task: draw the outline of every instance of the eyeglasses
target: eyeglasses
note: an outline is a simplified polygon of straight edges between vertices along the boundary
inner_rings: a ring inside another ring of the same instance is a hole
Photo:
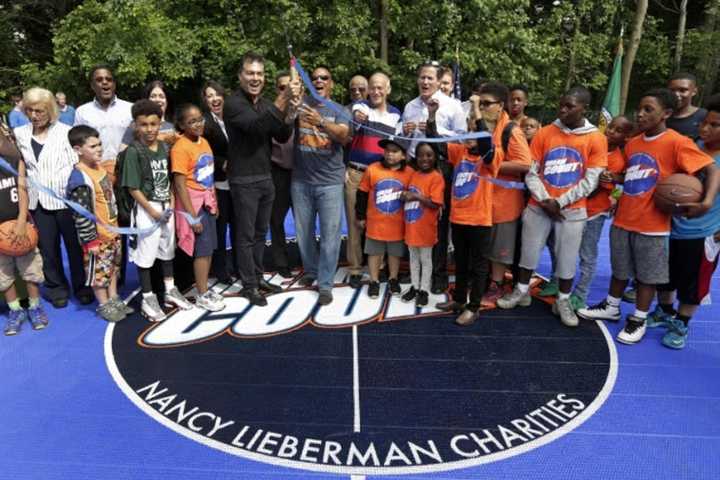
[[[495,104],[499,104],[503,102],[500,101],[480,101],[479,100],[478,105],[480,108],[487,108]]]
[[[328,75],[318,75],[312,77],[312,81],[323,80],[321,81],[326,81],[330,80],[330,76]]]
[[[188,121],[187,124],[189,127],[193,127],[204,124],[205,123],[205,119],[203,118],[199,118],[201,119],[193,119]]]

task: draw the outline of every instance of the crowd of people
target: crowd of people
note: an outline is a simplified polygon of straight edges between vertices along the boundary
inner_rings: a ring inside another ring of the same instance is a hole
[[[544,247],[551,250],[553,276],[541,293],[557,296],[552,309],[564,325],[576,328],[580,319],[620,321],[620,301],[631,279],[637,292],[636,307],[616,339],[629,345],[641,341],[647,327],[665,327],[664,346],[684,348],[690,319],[707,295],[720,248],[720,95],[710,96],[705,109],[693,105],[697,82],[690,73],[675,73],[666,86],[642,94],[635,118],[614,117],[603,133],[586,118],[592,95],[582,86],[571,88],[559,98],[557,119],[545,126],[525,113],[530,94],[525,87],[478,79],[467,102],[453,97],[453,72],[431,61],[417,67],[418,96],[400,109],[390,103],[391,78],[383,72],[353,76],[349,83],[351,102],[340,110],[330,103],[334,85],[329,66],[314,67],[310,79],[317,95],[307,95],[295,71],[280,72],[274,80],[274,95],[266,95],[265,59],[252,51],[243,56],[238,71],[239,87],[230,95],[218,81],[205,82],[197,102],[171,107],[170,95],[162,81],[151,81],[135,104],[117,98],[113,69],[103,64],[92,69],[89,78],[95,99],[73,110],[63,93],[33,87],[17,98],[8,119],[12,132],[0,137],[0,153],[18,173],[0,170],[0,222],[16,220],[16,235],[25,236],[27,227],[39,230],[39,248],[22,257],[0,256],[0,284],[10,308],[5,335],[17,334],[26,320],[37,330],[49,324],[39,292],[56,308],[66,307],[71,291],[83,305],[96,301],[98,316],[115,323],[134,311],[117,296],[127,260],[138,267],[142,314],[153,323],[165,320],[167,308],[223,310],[224,299],[207,286],[210,275],[224,283],[241,282],[240,295],[259,308],[268,304],[266,298],[282,289],[263,277],[266,233],[270,229],[272,269],[285,278],[294,278],[283,223],[291,207],[303,271],[296,284],[317,289],[319,306],[333,302],[333,286],[341,251],[343,210],[347,221],[346,255],[349,286],[366,289],[367,296],[396,295],[423,308],[432,294],[447,292],[449,272],[456,276],[448,300],[434,306],[456,314],[457,325],[471,325],[484,305],[507,309],[531,305],[531,281]],[[705,183],[702,201],[677,205],[674,216],[660,211],[652,201],[656,183],[674,173],[696,175]],[[608,296],[597,305],[587,305],[587,294],[596,270],[601,233],[607,219],[612,221],[610,236],[612,279]],[[177,289],[173,262],[177,248],[192,258],[197,295],[192,303]],[[28,286],[29,308],[22,308],[14,285],[16,268]],[[410,286],[402,291],[400,272],[403,258],[409,258]],[[161,270],[163,288],[154,290],[151,268]],[[71,280],[64,275],[61,240],[67,253]],[[81,204],[92,216],[69,209],[65,199]],[[134,229],[127,236],[117,226]],[[362,277],[366,260],[369,279]]]

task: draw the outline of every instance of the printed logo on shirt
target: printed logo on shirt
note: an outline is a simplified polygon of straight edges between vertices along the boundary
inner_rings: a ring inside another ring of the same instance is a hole
[[[194,180],[206,188],[212,187],[214,182],[214,160],[212,154],[204,153],[200,155],[195,166],[194,174],[195,176]]]
[[[479,182],[479,176],[475,170],[477,164],[463,159],[456,167],[454,171],[453,186],[452,194],[456,198],[461,200],[470,197],[475,191]]]
[[[545,155],[544,159],[543,178],[550,186],[557,188],[564,188],[572,186],[579,182],[583,174],[582,170],[583,162],[582,155],[576,149],[566,146],[560,146],[552,149]]]
[[[643,152],[638,152],[630,156],[628,163],[628,167],[626,171],[623,189],[623,193],[632,196],[641,195],[655,188],[659,175],[659,170],[657,162],[651,155]]]
[[[378,211],[387,214],[393,214],[399,211],[402,205],[400,197],[403,190],[403,184],[399,180],[393,179],[383,179],[376,184],[375,195],[375,206]]]
[[[419,201],[412,201],[410,202],[406,202],[404,207],[405,209],[405,221],[409,223],[414,223],[420,220],[423,215],[424,211]],[[408,187],[408,191],[420,194],[420,190],[413,186]]]

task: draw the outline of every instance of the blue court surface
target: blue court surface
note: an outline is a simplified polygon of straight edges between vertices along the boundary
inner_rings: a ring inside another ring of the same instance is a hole
[[[613,341],[622,324],[584,322],[576,329],[564,328],[542,300],[512,311],[486,310],[473,326],[461,328],[431,306],[445,296],[431,297],[430,308],[418,309],[386,295],[374,300],[344,285],[344,270],[339,270],[332,306],[317,308],[315,292],[285,280],[285,292],[268,297],[268,308],[250,308],[233,285],[215,284],[213,288],[226,297],[227,309],[211,315],[198,309],[170,313],[166,322],[151,325],[138,314],[112,326],[94,316],[94,307],[71,306],[50,312],[51,322],[46,331],[34,332],[26,324],[18,337],[0,339],[1,421],[0,479],[361,479],[366,478],[525,479],[720,479],[720,307],[704,306],[692,321],[687,349],[673,352],[659,344],[664,330],[650,330],[641,344],[627,347]],[[600,300],[606,293],[610,274],[606,232],[590,301]],[[138,285],[133,274],[126,295]],[[539,273],[550,273],[546,257]],[[716,281],[711,294],[720,299]]]

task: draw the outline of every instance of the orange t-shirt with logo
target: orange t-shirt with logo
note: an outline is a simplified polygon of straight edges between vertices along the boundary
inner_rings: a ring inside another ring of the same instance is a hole
[[[516,220],[520,217],[525,206],[524,192],[520,189],[507,188],[494,183],[492,212],[493,224],[505,223]],[[503,161],[517,162],[529,166],[532,158],[526,138],[517,123],[511,131],[507,151],[504,155]],[[498,121],[492,136],[496,151],[502,151],[502,133],[510,121],[508,114],[503,111]],[[511,175],[505,175],[498,173],[497,178],[503,180],[522,183],[522,179]]]
[[[503,152],[496,149],[493,160],[490,164],[485,164],[480,156],[470,154],[466,145],[449,143],[447,147],[448,153],[448,161],[454,168],[452,180],[450,222],[459,224],[475,226],[492,226],[493,184],[484,177],[496,177],[501,163],[504,157]]]
[[[405,243],[411,247],[431,247],[438,242],[438,232],[437,227],[440,208],[435,209],[427,207],[417,200],[404,203],[405,233]],[[429,199],[442,208],[444,200],[444,190],[445,186],[443,176],[436,169],[429,172],[414,171],[411,176],[407,190],[415,192]]]
[[[366,222],[366,233],[368,238],[380,241],[402,241],[404,237],[404,211],[401,196],[402,192],[406,190],[413,171],[409,166],[399,170],[386,169],[381,162],[375,162],[366,169],[358,188],[369,194]]]
[[[609,211],[611,205],[610,195],[615,185],[611,183],[600,182],[596,191],[587,198],[586,206],[587,212],[587,217],[590,218],[601,213]],[[607,170],[614,174],[622,173],[625,167],[625,158],[622,151],[619,147],[608,153],[608,163]]]
[[[583,179],[588,168],[605,168],[607,164],[607,141],[605,136],[597,130],[586,134],[575,134],[567,133],[553,123],[540,129],[531,143],[531,150],[532,158],[537,162],[539,176],[547,192],[551,198],[556,199],[573,188]],[[564,207],[569,209],[586,208],[586,198],[582,198],[577,201]],[[532,196],[529,204],[540,205]]]
[[[186,186],[191,189],[203,191],[213,187],[214,183],[214,157],[210,146],[206,139],[200,137],[194,142],[183,135],[175,142],[170,152],[171,164],[171,172],[178,173],[186,176]]]
[[[654,235],[670,234],[672,216],[661,211],[655,207],[653,196],[657,183],[675,173],[686,173],[692,175],[707,165],[714,163],[713,159],[701,151],[692,140],[670,129],[649,140],[642,135],[635,136],[626,144],[625,155],[627,159],[623,189],[614,222],[616,226],[632,232]]]
[[[117,207],[111,180],[106,170],[102,166],[96,169],[92,168],[81,162],[77,162],[76,166],[79,170],[86,174],[93,183],[94,198],[93,213],[101,223],[117,227]],[[109,230],[98,224],[97,229],[98,238],[104,241],[111,240],[118,236],[118,233]]]

